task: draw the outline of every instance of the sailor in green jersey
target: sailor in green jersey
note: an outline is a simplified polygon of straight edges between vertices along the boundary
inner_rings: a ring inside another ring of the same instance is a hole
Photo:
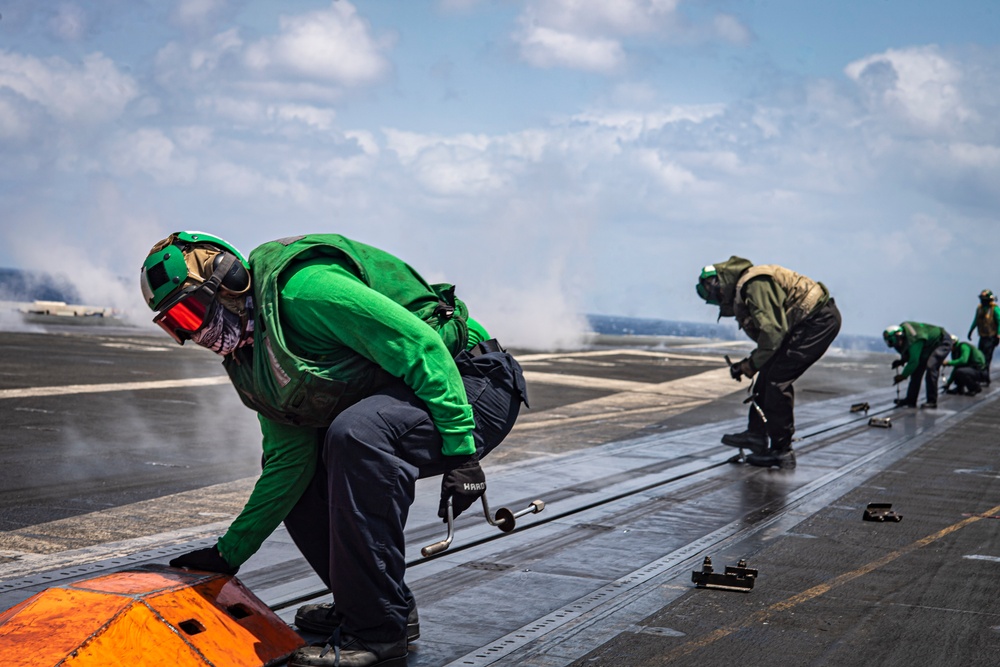
[[[919,395],[921,378],[926,374],[926,402],[921,404],[921,408],[937,408],[938,384],[941,366],[948,357],[952,348],[952,337],[941,327],[920,322],[906,321],[898,325],[887,327],[882,334],[887,346],[897,351],[902,357],[892,363],[892,369],[903,368],[894,377],[894,384],[898,384],[909,377],[909,384],[905,398],[895,400],[896,405],[903,407],[916,407]]]
[[[291,237],[260,245],[248,260],[223,239],[199,232],[176,232],[154,246],[142,266],[141,287],[157,323],[179,343],[190,340],[218,353],[243,402],[258,413],[262,434],[263,469],[245,507],[214,547],[194,551],[170,561],[175,566],[234,574],[281,522],[314,570],[333,592],[334,602],[301,608],[295,624],[312,632],[330,631],[339,650],[322,655],[319,646],[302,648],[291,657],[289,666],[339,664],[345,667],[405,665],[408,641],[420,635],[414,599],[405,582],[404,528],[418,478],[442,474],[439,516],[445,519],[450,505],[456,517],[485,492],[486,480],[478,460],[498,445],[511,429],[527,392],[518,363],[472,318],[450,284],[430,285],[408,265],[385,251],[330,233]]]
[[[951,336],[953,346],[951,352],[951,359],[943,363],[944,366],[949,366],[953,369],[945,385],[948,394],[962,394],[973,396],[980,393],[986,367],[984,354],[968,342],[960,342],[956,336]]]
[[[728,261],[707,266],[703,269],[696,287],[698,295],[708,303],[719,307],[719,317],[728,316],[735,317],[740,327],[758,345],[748,357],[732,365],[730,372],[734,379],[757,376],[752,389],[753,404],[749,412],[748,427],[744,432],[724,435],[722,441],[726,445],[750,449],[747,463],[764,467],[794,468],[796,464],[792,443],[794,428],[794,382],[824,354],[840,330],[841,316],[825,285],[778,265],[755,266],[745,259],[733,255]]]
[[[990,369],[994,351],[1000,341],[998,334],[998,325],[1000,325],[1000,308],[997,304],[995,296],[991,290],[984,290],[979,295],[980,303],[977,307],[974,318],[967,335],[968,340],[971,340],[972,332],[977,330],[979,335],[978,348],[983,354],[985,361],[984,384],[990,385]]]

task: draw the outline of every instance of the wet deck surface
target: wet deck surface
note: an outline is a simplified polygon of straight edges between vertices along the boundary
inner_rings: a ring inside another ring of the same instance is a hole
[[[537,497],[546,501],[545,511],[518,519],[519,530],[504,536],[473,510],[458,519],[453,547],[437,558],[421,559],[419,549],[445,537],[436,513],[438,480],[421,480],[408,527],[409,581],[420,607],[422,637],[411,646],[410,665],[730,665],[734,664],[831,665],[989,664],[1000,645],[1000,605],[992,583],[1000,563],[1000,471],[996,447],[1000,411],[992,391],[975,398],[943,396],[938,411],[891,410],[889,356],[832,352],[797,383],[798,467],[793,471],[765,470],[727,462],[736,451],[718,444],[722,433],[744,428],[743,385],[731,382],[719,358],[746,348],[678,340],[655,350],[611,349],[565,354],[520,354],[530,380],[531,403],[508,442],[486,461],[491,506],[519,510]],[[0,351],[0,403],[4,416],[0,462],[17,474],[4,474],[0,494],[0,607],[4,609],[49,586],[147,562],[165,562],[173,554],[212,543],[246,499],[258,459],[256,423],[229,386],[118,388],[97,393],[32,396],[14,393],[29,387],[153,381],[220,375],[214,356],[147,336],[17,334]],[[240,579],[288,622],[299,603],[323,589],[281,530],[241,570]],[[690,577],[708,554],[719,571],[743,558],[760,574],[748,593],[695,588]],[[903,521],[878,523],[861,520],[871,502],[890,503]],[[177,420],[178,409],[225,417],[207,439],[201,420]],[[872,415],[892,418],[892,429],[868,427]],[[870,413],[849,413],[850,405],[866,400]]]

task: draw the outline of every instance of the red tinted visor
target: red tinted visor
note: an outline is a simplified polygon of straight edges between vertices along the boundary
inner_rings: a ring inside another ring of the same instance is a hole
[[[178,300],[161,311],[152,321],[157,324],[181,344],[190,339],[192,334],[200,330],[205,324],[211,311],[214,300],[208,295],[204,289],[199,288],[180,296]]]

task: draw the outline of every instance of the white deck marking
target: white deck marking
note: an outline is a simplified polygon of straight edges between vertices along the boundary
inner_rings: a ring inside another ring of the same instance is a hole
[[[230,383],[228,376],[213,376],[211,377],[139,382],[96,384],[87,384],[9,389],[0,390],[0,399],[67,395],[76,394],[145,390],[217,385]]]

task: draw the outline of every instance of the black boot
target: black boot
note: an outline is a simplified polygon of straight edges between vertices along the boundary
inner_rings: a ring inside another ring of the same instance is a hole
[[[896,398],[898,399],[894,399],[894,403],[897,407],[912,408],[916,407],[916,401],[910,401],[906,399],[900,399]]]
[[[326,635],[332,634],[338,626],[338,620],[336,616],[334,603],[307,604],[299,608],[296,614],[294,624],[300,630]],[[410,610],[407,618],[406,635],[407,640],[412,642],[420,638],[420,630],[419,617],[415,604]]]
[[[784,469],[794,469],[796,465],[795,455],[791,447],[779,450],[771,449],[762,453],[754,453],[747,456],[747,463],[751,465],[762,467],[776,467]]]
[[[937,402],[935,401],[928,401],[920,405],[921,410],[922,409],[936,409],[937,407]]]
[[[363,640],[344,632],[341,636],[334,635],[326,647],[308,646],[296,650],[289,658],[288,667],[406,667],[408,651],[406,637],[393,642],[375,642]]]
[[[766,452],[768,447],[768,440],[766,435],[760,434],[747,430],[740,433],[722,435],[721,442],[729,446],[748,449],[755,454],[760,454]]]

